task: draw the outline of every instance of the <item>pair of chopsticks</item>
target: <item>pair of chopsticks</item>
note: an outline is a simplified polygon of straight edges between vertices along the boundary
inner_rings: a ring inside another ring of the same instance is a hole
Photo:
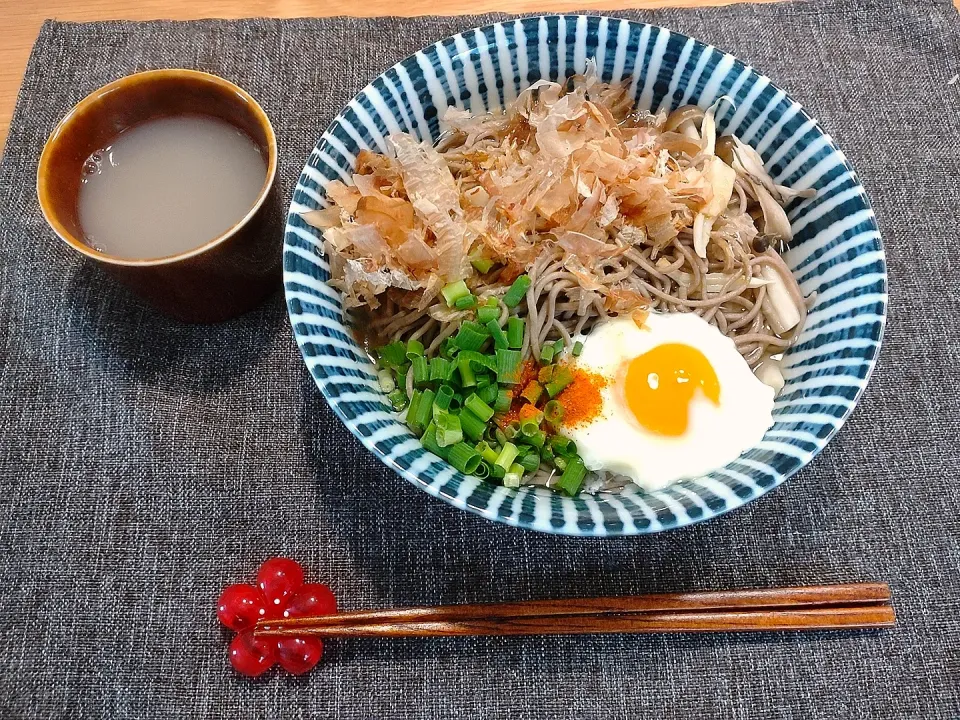
[[[612,633],[643,633],[818,630],[853,629],[890,627],[896,622],[888,585],[883,582],[633,596],[422,607],[347,612],[334,615],[258,621],[254,634],[272,636],[373,637],[489,636]]]

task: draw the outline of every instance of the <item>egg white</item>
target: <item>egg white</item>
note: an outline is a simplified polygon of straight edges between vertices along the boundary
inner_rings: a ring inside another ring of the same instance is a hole
[[[660,489],[680,479],[700,476],[725,465],[759,442],[772,423],[774,390],[756,378],[732,341],[716,328],[692,313],[651,313],[641,329],[630,317],[610,320],[595,327],[583,341],[583,349],[576,362],[578,367],[603,376],[608,382],[601,392],[602,412],[593,421],[564,431],[575,443],[586,467],[625,475],[647,490]],[[689,405],[689,423],[685,433],[678,437],[661,436],[643,428],[628,407],[617,373],[625,363],[664,343],[682,343],[697,349],[708,359],[716,374],[720,387],[719,405],[715,405],[698,389]]]

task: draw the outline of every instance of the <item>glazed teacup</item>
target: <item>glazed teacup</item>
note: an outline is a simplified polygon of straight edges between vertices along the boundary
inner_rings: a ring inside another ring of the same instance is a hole
[[[183,69],[161,69],[134,74],[110,83],[85,98],[64,117],[45,144],[38,168],[37,189],[41,210],[54,232],[73,249],[90,259],[128,286],[135,294],[164,313],[188,322],[218,322],[248,311],[279,287],[282,215],[275,180],[277,168],[277,147],[274,129],[260,105],[239,86],[211,74]],[[210,116],[228,122],[250,136],[266,161],[267,172],[265,181],[250,210],[224,233],[180,254],[144,259],[121,258],[98,250],[85,241],[78,215],[78,199],[85,160],[122,132],[149,119],[189,114]]]

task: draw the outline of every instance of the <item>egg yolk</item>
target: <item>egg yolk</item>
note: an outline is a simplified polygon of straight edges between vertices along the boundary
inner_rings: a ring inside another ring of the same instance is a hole
[[[713,404],[719,405],[720,386],[716,373],[705,355],[693,347],[678,343],[667,343],[659,346],[629,361],[623,385],[628,406],[639,423],[650,432],[666,436],[679,436],[685,433],[688,425],[689,405],[698,387]]]

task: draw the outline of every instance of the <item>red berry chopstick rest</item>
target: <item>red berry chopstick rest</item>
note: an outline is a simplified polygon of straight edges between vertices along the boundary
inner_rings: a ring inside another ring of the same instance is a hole
[[[336,599],[328,586],[317,583],[304,583],[303,569],[296,561],[283,558],[272,558],[262,564],[257,574],[255,585],[237,584],[228,586],[219,597],[217,615],[222,624],[238,633],[229,645],[229,661],[239,673],[251,677],[259,676],[276,664],[293,674],[302,674],[313,668],[321,658],[323,649],[322,641],[314,636],[256,637],[252,630],[259,620],[275,620],[337,613]]]

